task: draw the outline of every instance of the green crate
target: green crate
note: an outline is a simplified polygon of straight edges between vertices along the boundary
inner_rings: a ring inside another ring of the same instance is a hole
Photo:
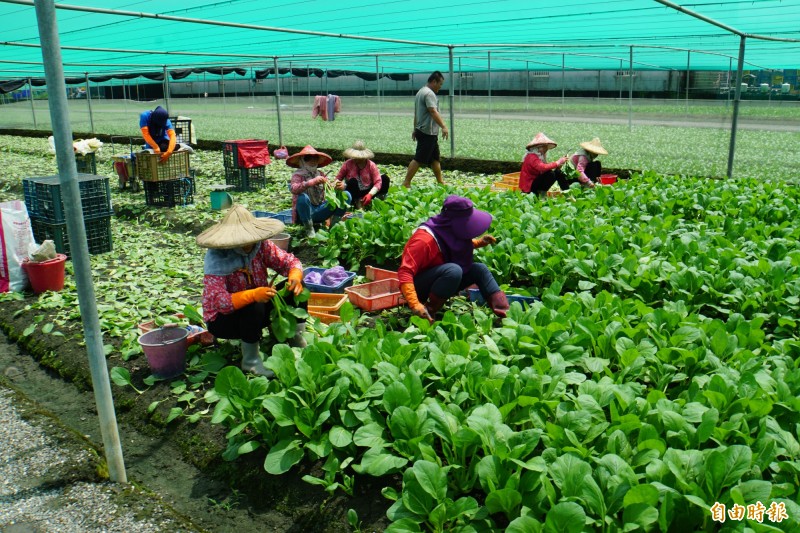
[[[108,252],[112,250],[111,217],[107,216],[84,220],[89,254],[99,254]],[[36,242],[40,243],[46,240],[53,240],[57,252],[70,256],[70,243],[65,223],[57,224],[31,218],[31,224]]]
[[[95,153],[88,153],[84,155],[76,154],[75,153],[75,157],[77,173],[90,174],[97,174],[97,167]]]
[[[27,209],[30,217],[46,222],[58,224],[66,222],[66,214],[61,196],[61,185],[59,176],[24,178],[23,183],[24,196]],[[101,176],[86,174],[77,174],[77,179],[81,200],[83,216],[86,219],[113,215],[111,200],[109,178]]]

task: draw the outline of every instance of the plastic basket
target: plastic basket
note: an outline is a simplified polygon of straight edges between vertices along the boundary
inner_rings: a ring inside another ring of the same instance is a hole
[[[617,179],[617,175],[613,174],[602,174],[599,178],[601,184],[608,185],[610,185],[616,183]]]
[[[189,159],[189,151],[174,152],[165,163],[160,162],[161,154],[157,154],[144,151],[136,154],[135,160],[137,176],[143,181],[148,182],[153,182],[171,180],[190,176]]]
[[[400,291],[400,282],[396,279],[386,279],[384,280],[367,283],[346,288],[345,290],[352,304],[366,311],[372,311],[386,309],[398,306],[404,300]]]
[[[509,184],[503,181],[493,182],[493,190],[504,191],[508,190],[513,191],[519,190],[518,184]]]
[[[541,301],[540,298],[531,296],[515,295],[506,295],[507,299],[510,304],[516,301],[522,304],[527,304],[529,305],[537,301]],[[479,289],[469,289],[469,300],[479,305],[485,305],[485,301]]]
[[[245,168],[225,168],[225,176],[226,184],[233,186],[234,191],[244,192],[263,189],[266,185],[266,168],[262,165],[261,167]]]
[[[193,203],[193,197],[195,186],[193,177],[185,177],[178,179],[152,182],[148,181],[144,182],[145,200],[146,205],[157,207],[173,207],[187,205]]]
[[[329,324],[341,321],[341,317],[337,314],[332,314],[323,312],[308,310],[309,315],[315,317],[325,324]]]
[[[79,154],[75,154],[76,169],[78,173],[91,174],[97,174],[97,169],[95,153],[88,153],[84,155]]]
[[[29,216],[43,221],[56,224],[65,222],[66,215],[61,195],[60,181],[58,176],[23,178],[24,197]],[[107,217],[113,214],[110,191],[109,179],[106,177],[87,174],[78,174],[77,177],[84,219]]]
[[[89,253],[94,254],[106,253],[112,250],[111,217],[107,216],[84,220],[85,229]],[[31,218],[31,224],[36,242],[40,243],[48,239],[54,242],[57,252],[70,256],[70,245],[65,222],[57,224]]]
[[[260,218],[274,218],[286,224],[292,223],[292,210],[288,209],[277,213],[266,211],[253,211],[252,213],[255,217]]]
[[[191,119],[185,118],[169,117],[176,134],[176,142],[181,143],[191,144]]]
[[[341,307],[348,299],[347,295],[334,293],[318,293],[312,292],[307,302],[308,310],[311,311],[333,314],[338,314]]]
[[[386,270],[374,267],[367,265],[366,270],[365,276],[368,280],[373,281],[378,281],[388,279],[397,279],[399,274],[395,271]]]
[[[506,184],[516,186],[518,186],[520,176],[520,172],[516,172],[514,173],[504,174],[501,181]]]
[[[313,293],[336,293],[340,294],[348,287],[352,286],[356,275],[356,272],[345,271],[347,275],[347,278],[335,286],[329,286],[320,284],[308,283],[304,282],[304,285]],[[303,276],[304,280],[307,275],[313,272],[317,272],[321,275],[328,269],[315,267],[306,267],[303,272]]]

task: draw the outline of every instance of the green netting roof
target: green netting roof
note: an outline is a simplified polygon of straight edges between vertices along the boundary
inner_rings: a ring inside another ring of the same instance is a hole
[[[626,69],[632,44],[635,69],[687,69],[698,70],[725,70],[736,67],[740,38],[718,27],[651,0],[564,1],[502,0],[341,0],[337,2],[316,0],[267,2],[263,0],[183,1],[77,0],[66,5],[319,32],[453,45],[457,70],[486,70],[490,59],[492,70],[516,69],[547,70],[568,69]],[[273,67],[273,56],[278,56],[280,66],[376,71],[376,53],[381,71],[401,73],[448,69],[447,47],[297,34],[72,10],[56,9],[66,75],[159,71],[165,66],[171,69],[224,65],[259,69]],[[674,3],[742,32],[786,39],[800,39],[800,0],[697,0]],[[43,76],[41,50],[17,45],[40,43],[34,6],[0,1],[0,80]],[[800,69],[800,43],[747,39],[745,69]],[[192,53],[166,55],[164,51]],[[89,48],[94,50],[72,50],[67,47]]]

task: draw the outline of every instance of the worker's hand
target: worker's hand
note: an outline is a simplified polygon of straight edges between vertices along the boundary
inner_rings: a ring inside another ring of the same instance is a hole
[[[254,294],[254,301],[261,303],[266,303],[270,301],[276,294],[276,290],[272,287],[259,287],[252,290],[256,292]]]
[[[413,130],[412,133],[411,137],[412,141],[416,141],[416,130]]]
[[[372,195],[368,194],[362,198],[362,205],[363,207],[367,207],[371,202],[373,198]]]
[[[313,186],[324,185],[327,181],[327,177],[323,175],[315,178],[309,181],[309,184]]]
[[[335,187],[336,190],[344,190],[345,188],[345,184],[343,180],[336,180]]]
[[[561,157],[563,158],[558,159],[557,164],[558,167],[560,167],[564,165],[567,161],[567,158],[565,157]]]
[[[171,156],[172,152],[168,151],[166,152],[165,152],[161,155],[160,162],[162,163],[166,162],[169,158]]]
[[[429,323],[433,323],[434,321],[427,309],[423,304],[418,303],[410,307],[411,310],[414,315],[424,319],[428,321]]]
[[[276,292],[274,288],[270,287],[258,287],[253,289],[236,292],[231,294],[232,305],[236,311],[256,302],[261,303],[267,303],[275,296]]]
[[[497,239],[491,235],[487,234],[478,239],[477,243],[478,247],[483,247],[497,243]]]
[[[442,128],[442,136],[444,140],[448,139],[449,133],[448,127],[444,126]]]
[[[296,296],[300,295],[304,289],[302,281],[303,275],[302,271],[297,268],[292,268],[289,273],[286,286],[287,290],[291,292]]]

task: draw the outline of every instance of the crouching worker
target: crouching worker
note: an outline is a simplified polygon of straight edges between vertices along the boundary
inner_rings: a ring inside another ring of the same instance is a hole
[[[390,181],[387,175],[381,174],[376,164],[371,160],[374,156],[373,152],[364,146],[364,142],[359,140],[354,143],[352,147],[345,150],[342,154],[348,158],[342,166],[336,177],[338,181],[345,183],[347,192],[351,194],[352,204],[356,207],[368,207],[374,197],[384,199],[390,187]]]
[[[346,212],[346,206],[340,206],[334,209],[325,199],[325,187],[328,182],[328,177],[318,169],[331,163],[332,159],[329,155],[316,150],[308,144],[299,152],[288,157],[285,162],[290,167],[298,169],[293,173],[290,183],[290,189],[293,196],[293,221],[303,225],[309,238],[315,235],[313,224],[323,222],[330,218],[330,226],[335,225]],[[345,190],[345,184],[341,181],[337,181],[334,187],[340,190]],[[351,195],[345,191],[347,202],[351,203]]]
[[[176,133],[166,110],[159,105],[152,111],[141,112],[139,124],[142,135],[147,147],[151,148],[155,154],[161,154],[160,162],[166,162],[174,151],[176,146]]]
[[[505,293],[501,290],[485,264],[473,262],[473,249],[496,243],[496,239],[490,235],[478,236],[487,231],[493,219],[489,213],[474,209],[472,201],[467,198],[451,195],[445,200],[441,213],[429,219],[416,229],[405,246],[398,274],[401,291],[413,313],[432,322],[436,314],[450,297],[472,284],[477,284],[483,297],[497,316],[505,317],[509,306]]]
[[[209,331],[218,338],[241,340],[242,352],[241,370],[267,377],[273,377],[274,373],[264,367],[259,350],[259,344],[263,330],[268,324],[273,305],[272,300],[278,290],[283,289],[283,282],[276,287],[270,285],[269,269],[287,277],[285,285],[289,293],[287,304],[305,308],[307,303],[296,303],[293,298],[303,291],[301,262],[293,255],[282,250],[268,239],[285,229],[283,223],[275,219],[254,217],[248,210],[240,205],[234,205],[220,222],[202,232],[196,239],[198,245],[207,249],[204,262],[203,316]],[[298,347],[305,347],[306,343],[302,336],[306,321],[298,321],[295,336],[288,344]]]

